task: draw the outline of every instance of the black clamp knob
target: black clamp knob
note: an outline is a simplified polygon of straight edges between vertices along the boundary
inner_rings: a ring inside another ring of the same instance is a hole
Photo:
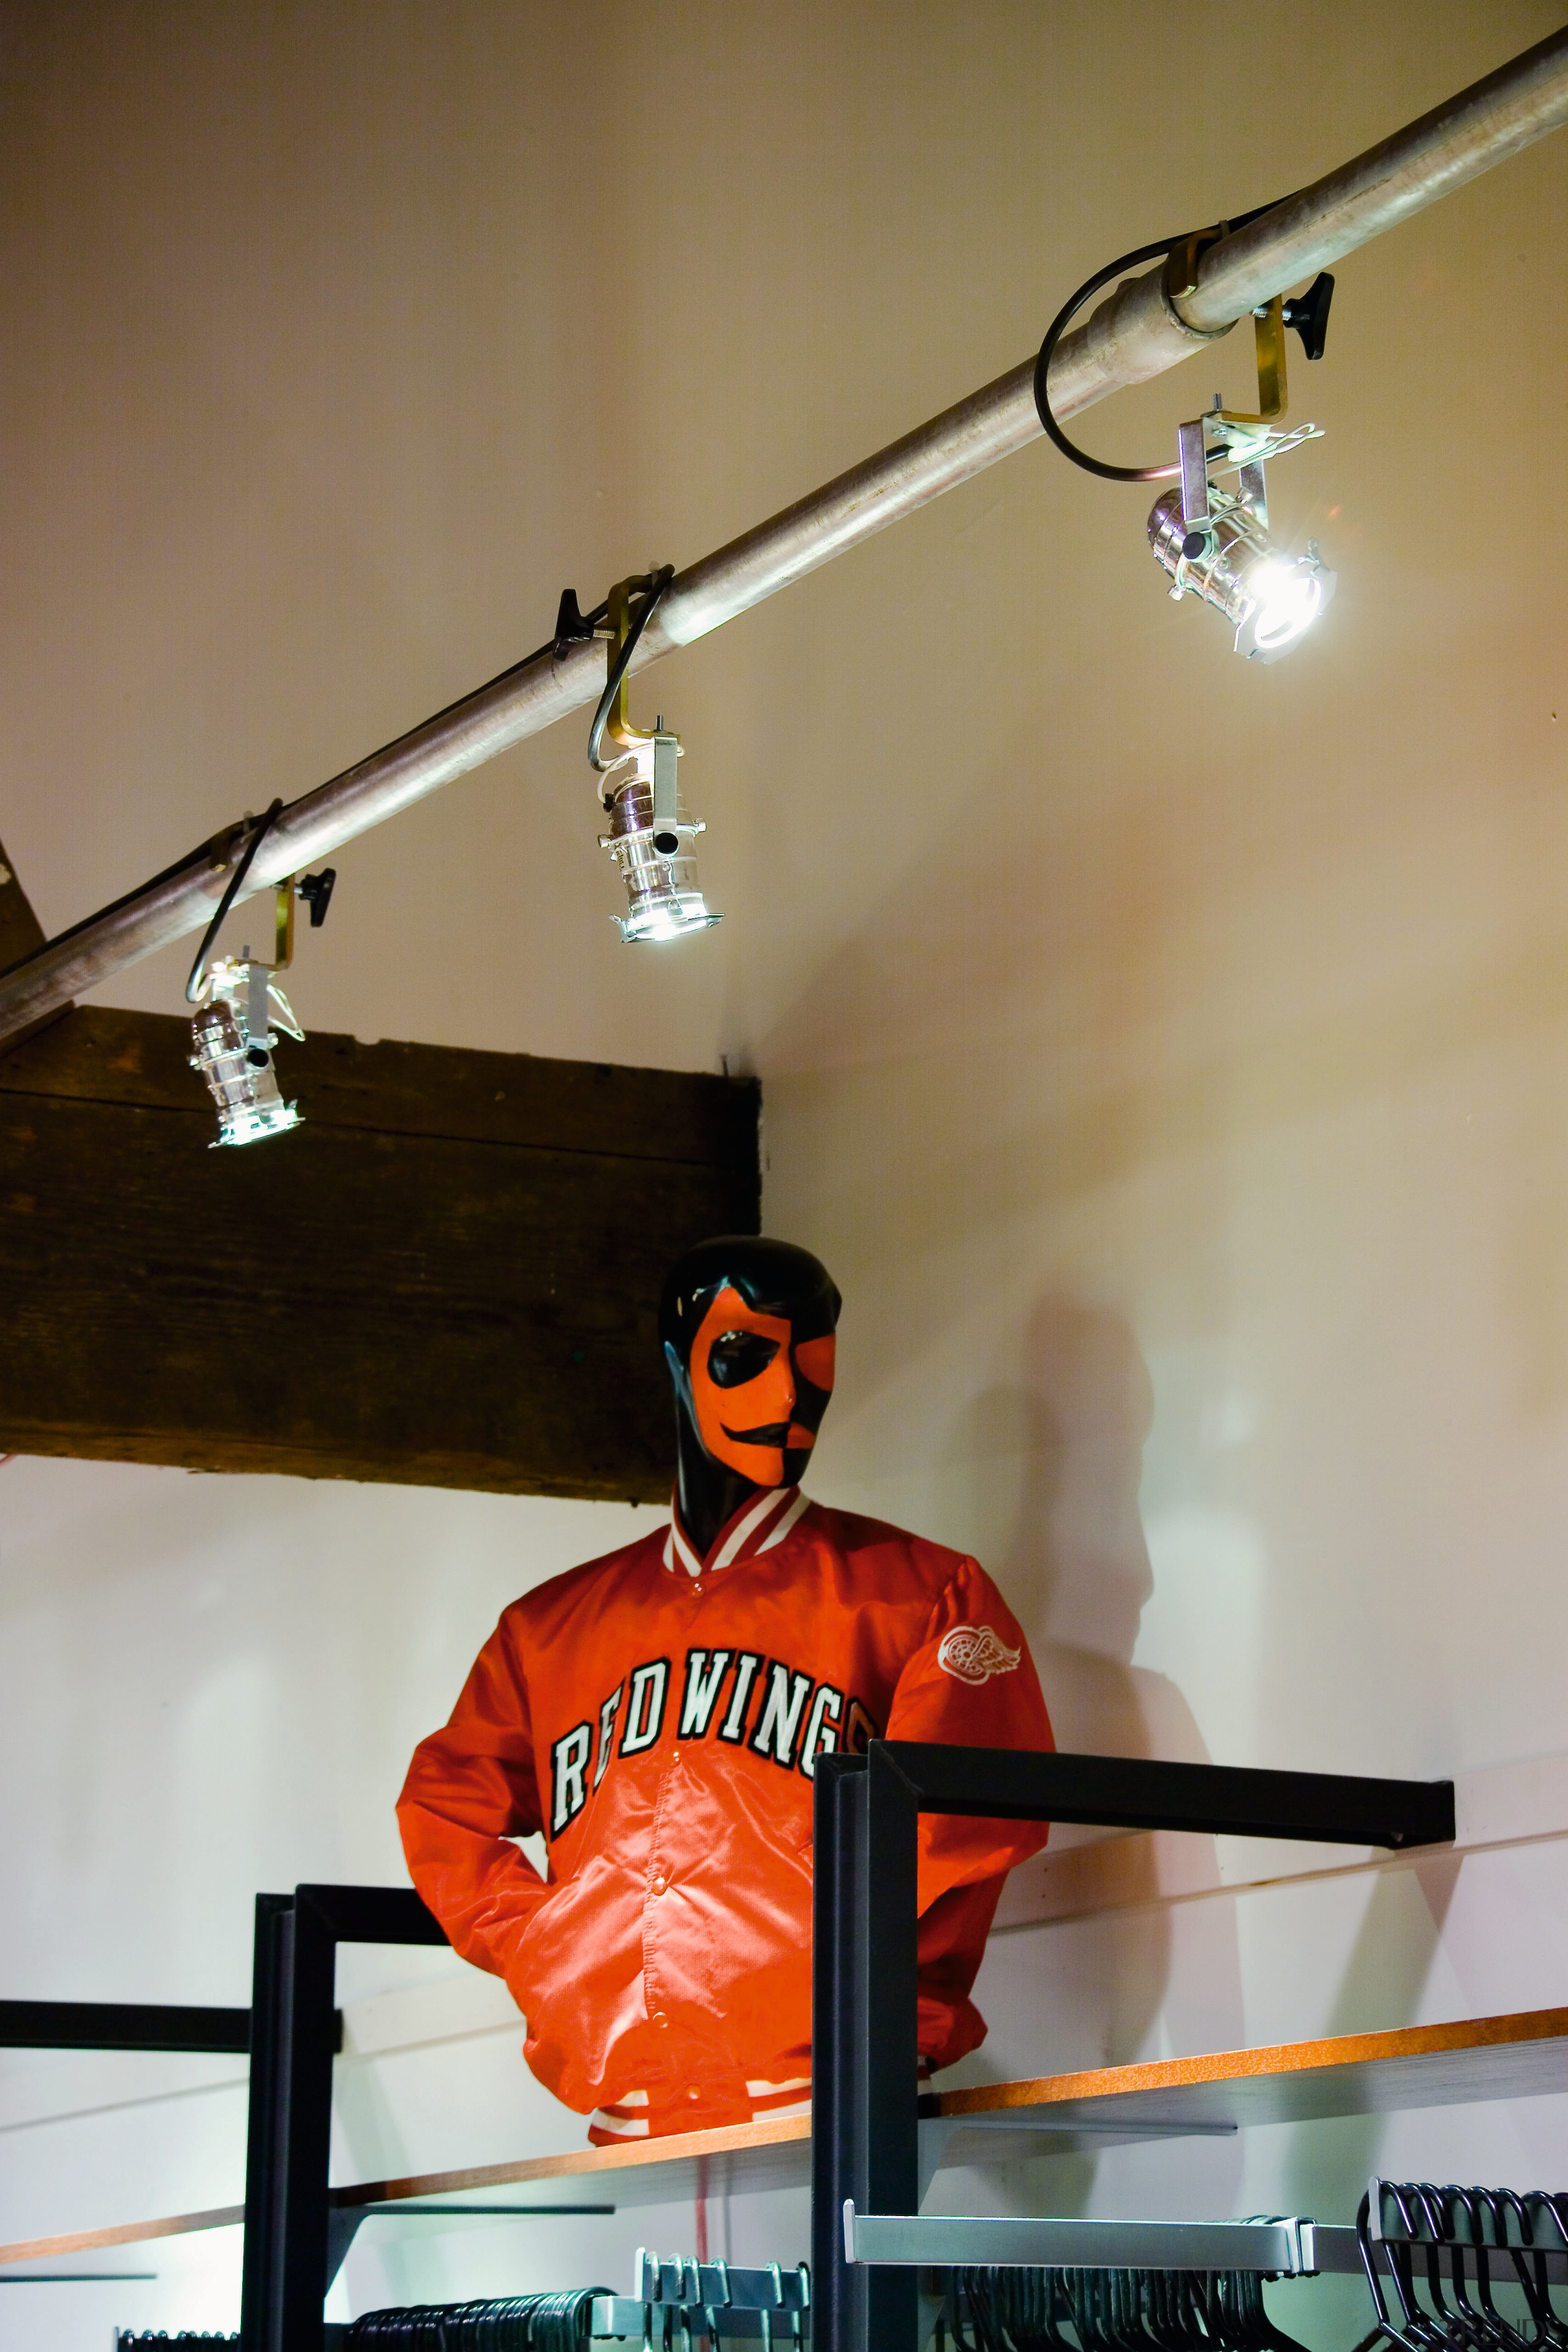
[[[1332,274],[1321,272],[1304,294],[1286,299],[1282,311],[1283,323],[1300,336],[1307,360],[1315,361],[1323,356],[1330,310],[1335,283]]]
[[[308,904],[310,910],[310,924],[312,929],[321,928],[325,920],[336,879],[335,869],[329,867],[315,875],[305,875],[298,884],[298,897]]]
[[[595,620],[591,616],[584,616],[574,589],[564,589],[560,599],[552,648],[554,659],[561,660],[574,643],[590,641],[595,635]]]

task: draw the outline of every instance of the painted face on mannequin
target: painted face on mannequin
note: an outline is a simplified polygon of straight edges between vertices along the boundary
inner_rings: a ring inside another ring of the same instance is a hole
[[[758,1492],[799,1485],[807,1470],[834,1383],[835,1339],[841,1298],[825,1266],[806,1250],[771,1237],[730,1234],[698,1243],[672,1265],[661,1293],[658,1331],[676,1397],[676,1501],[682,1527],[700,1552],[709,1552],[722,1528]]]
[[[689,1361],[691,1400],[700,1439],[710,1457],[758,1487],[774,1487],[799,1479],[833,1388],[835,1339],[832,1333],[795,1342],[790,1320],[752,1307],[735,1288],[726,1286],[710,1300],[692,1346]]]

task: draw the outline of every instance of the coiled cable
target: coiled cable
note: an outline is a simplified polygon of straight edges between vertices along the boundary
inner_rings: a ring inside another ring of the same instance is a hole
[[[1060,339],[1076,313],[1093,293],[1124,271],[1173,253],[1187,238],[1184,233],[1145,245],[1109,263],[1087,279],[1056,315],[1040,345],[1034,373],[1034,400],[1043,429],[1057,448],[1078,467],[1103,479],[1124,482],[1148,482],[1177,478],[1180,470],[1178,464],[1136,467],[1117,467],[1090,456],[1069,438],[1051,410],[1047,387],[1049,365]],[[1223,234],[1233,234],[1290,199],[1283,198],[1258,207],[1219,226]]]

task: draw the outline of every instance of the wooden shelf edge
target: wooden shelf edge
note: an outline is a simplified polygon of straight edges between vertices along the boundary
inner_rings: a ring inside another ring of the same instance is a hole
[[[164,2237],[238,2225],[244,2221],[244,2204],[136,2222],[0,2244],[0,2264],[8,2264],[141,2242]]]
[[[1568,2038],[1568,2008],[1538,2011],[1235,2051],[1074,2073],[937,2094],[922,2103],[922,2111],[950,2118],[1277,2075],[1288,2075]]]
[[[1568,2041],[1568,2008],[1528,2011],[1068,2074],[937,2094],[921,2100],[921,2113],[951,2121],[1060,2106],[1080,2110],[1085,2103],[1121,2103],[1132,2096],[1310,2074],[1327,2075],[1388,2064]],[[620,2176],[797,2147],[810,2142],[810,2116],[795,2116],[476,2167],[340,2186],[330,2192],[331,2205],[341,2210],[469,2190],[560,2180],[600,2179],[612,2188]],[[0,2245],[0,2265],[84,2252],[239,2223],[244,2207],[227,2208]]]
[[[668,2165],[810,2141],[810,2117],[802,2116],[635,2141],[614,2147],[579,2148],[559,2156],[514,2160],[481,2167],[342,2187],[330,2192],[331,2203],[340,2208],[552,2179],[614,2177],[618,2173],[654,2165]]]

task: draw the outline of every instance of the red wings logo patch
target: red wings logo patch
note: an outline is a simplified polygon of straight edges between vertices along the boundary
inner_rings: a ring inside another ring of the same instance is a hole
[[[1014,1671],[1020,1662],[1021,1650],[1008,1647],[990,1626],[960,1625],[952,1629],[942,1642],[937,1654],[939,1665],[954,1678],[978,1685],[993,1676]]]

